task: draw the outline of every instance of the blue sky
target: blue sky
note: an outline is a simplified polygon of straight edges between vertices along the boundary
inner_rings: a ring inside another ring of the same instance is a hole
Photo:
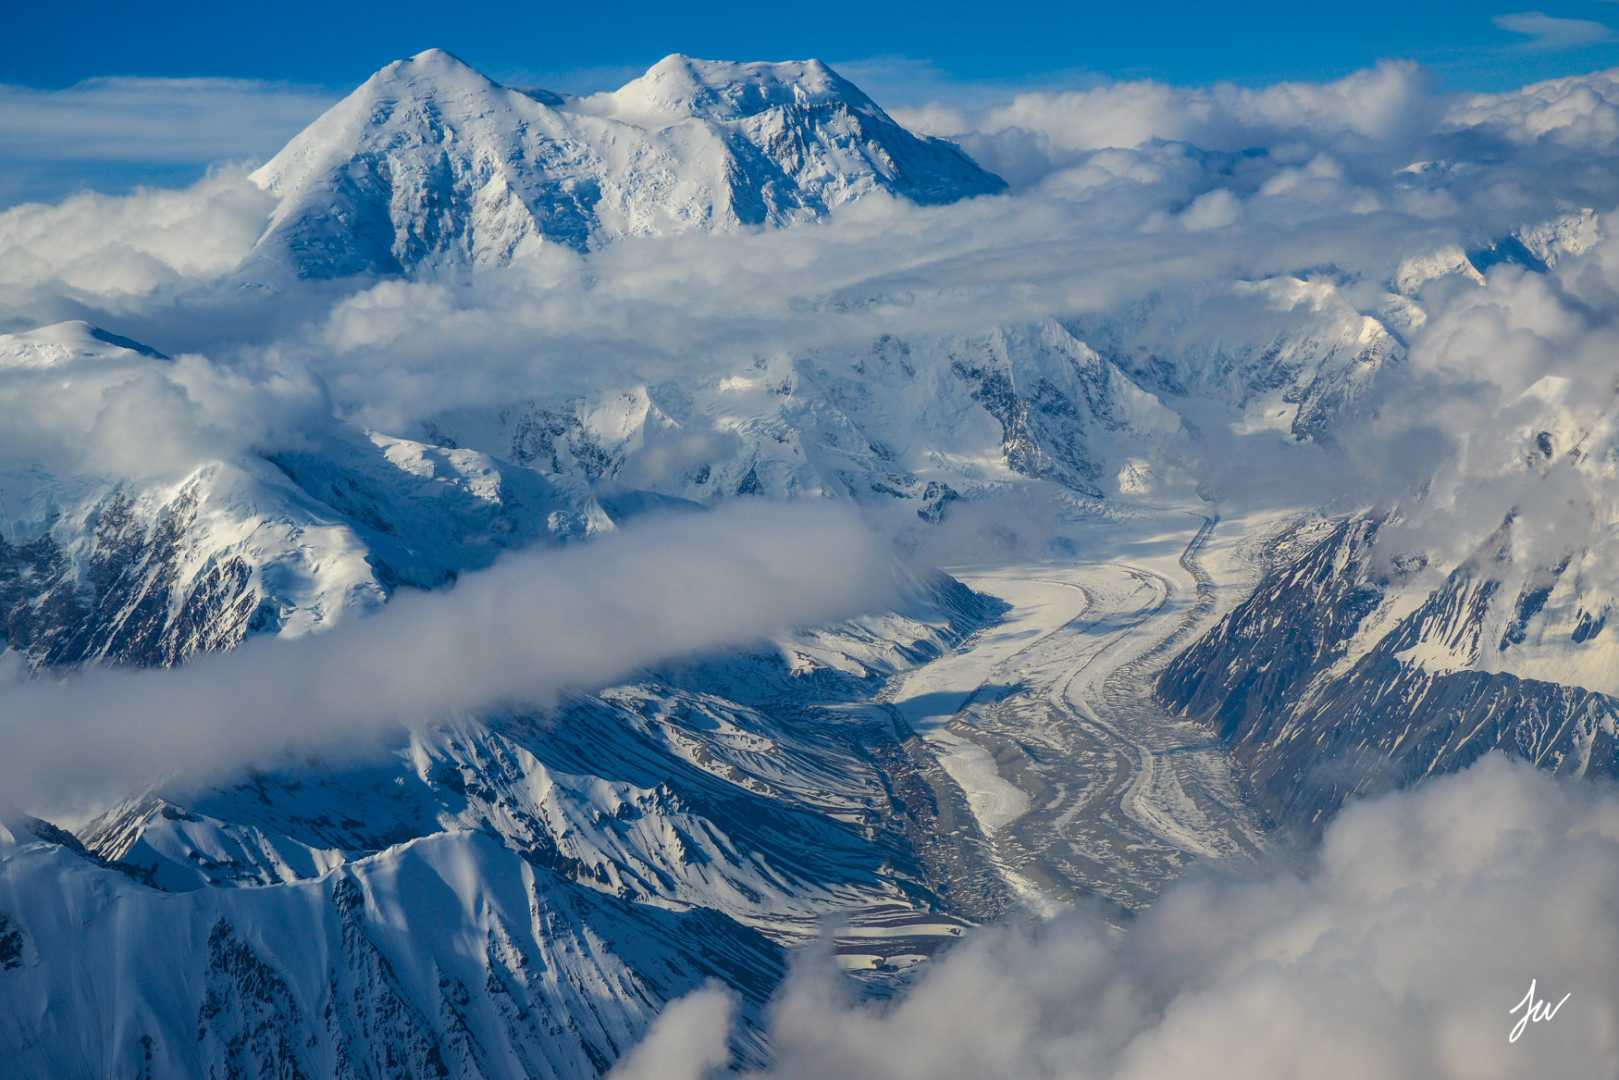
[[[158,5],[92,2],[15,4],[6,19],[12,44],[0,58],[0,82],[56,89],[96,75],[215,76],[286,80],[338,87],[354,84],[385,61],[431,46],[446,47],[492,75],[604,73],[643,66],[674,50],[709,57],[777,59],[816,55],[828,60],[897,55],[930,61],[953,78],[1020,80],[1080,71],[1190,83],[1332,77],[1391,55],[1422,60],[1458,88],[1497,88],[1568,70],[1619,64],[1614,40],[1580,46],[1577,33],[1566,48],[1523,48],[1526,38],[1493,25],[1494,16],[1524,13],[1534,2],[1498,5],[1452,0],[1363,0],[1353,3],[1250,0],[1246,3],[1131,2],[1050,4],[936,2],[928,5],[831,2],[809,5],[620,3],[476,6],[405,0],[387,6],[293,0],[265,6],[170,1]],[[1619,2],[1585,0],[1540,7],[1545,16],[1619,26]]]
[[[1389,57],[1418,60],[1446,90],[1502,89],[1549,77],[1619,66],[1619,0],[1579,0],[1528,10],[1522,3],[1256,0],[1241,4],[1163,2],[1041,4],[936,2],[928,6],[824,1],[813,5],[618,3],[484,7],[406,0],[384,6],[288,0],[272,5],[228,5],[181,0],[155,4],[90,2],[13,4],[5,19],[11,46],[0,52],[0,206],[82,190],[122,191],[137,183],[181,184],[197,177],[209,160],[266,156],[332,100],[388,61],[434,46],[447,48],[498,80],[574,92],[616,86],[670,51],[730,60],[820,57],[840,66],[883,104],[903,105],[1119,78],[1151,78],[1179,84],[1330,79]]]

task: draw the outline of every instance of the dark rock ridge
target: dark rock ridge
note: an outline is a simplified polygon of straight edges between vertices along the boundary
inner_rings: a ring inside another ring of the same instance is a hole
[[[1187,715],[1206,719],[1231,744],[1267,810],[1285,825],[1315,833],[1349,798],[1413,784],[1429,776],[1458,770],[1496,749],[1565,776],[1619,777],[1619,701],[1603,693],[1498,671],[1431,669],[1411,655],[1430,642],[1459,657],[1478,656],[1486,613],[1501,589],[1490,550],[1458,567],[1412,611],[1395,621],[1350,662],[1348,652],[1367,621],[1400,583],[1400,563],[1376,559],[1374,550],[1382,522],[1374,517],[1343,521],[1298,557],[1271,568],[1254,592],[1167,667],[1156,688],[1161,701]],[[1524,622],[1539,612],[1533,589],[1514,605]]]

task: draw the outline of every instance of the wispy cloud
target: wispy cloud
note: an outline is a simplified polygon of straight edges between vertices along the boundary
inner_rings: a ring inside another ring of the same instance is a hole
[[[56,198],[80,187],[114,191],[141,180],[200,171],[217,161],[266,158],[338,97],[321,88],[237,79],[108,77],[89,80],[57,91],[0,84],[0,160],[7,161],[7,178],[0,181],[0,205],[28,199]]]
[[[1504,31],[1524,36],[1527,40],[1520,43],[1521,48],[1540,50],[1561,50],[1585,47],[1614,40],[1613,30],[1603,23],[1593,20],[1550,16],[1537,10],[1494,16],[1493,24]]]
[[[176,671],[89,670],[60,682],[24,680],[0,689],[0,791],[17,805],[36,808],[143,786],[170,774],[201,781],[284,751],[335,751],[408,726],[507,704],[546,705],[567,691],[592,689],[649,666],[725,647],[744,646],[790,628],[845,618],[892,603],[894,590],[883,546],[852,513],[828,504],[762,505],[652,520],[576,549],[522,551],[440,593],[399,593],[380,614],[315,638],[256,640],[227,655],[208,657]]]

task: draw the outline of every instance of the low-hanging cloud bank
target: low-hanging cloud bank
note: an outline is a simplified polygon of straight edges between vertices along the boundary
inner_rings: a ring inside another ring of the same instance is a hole
[[[21,680],[0,690],[0,793],[25,809],[41,810],[136,787],[174,774],[199,783],[287,751],[339,750],[398,729],[502,705],[542,706],[568,691],[592,689],[645,667],[714,649],[751,644],[779,631],[879,610],[893,599],[894,586],[882,545],[847,511],[824,505],[746,507],[649,519],[584,547],[516,554],[440,593],[399,593],[381,613],[327,633],[292,641],[254,640],[233,652],[166,671],[95,670],[57,682]]]
[[[1043,1080],[1167,1080],[1181,1077],[1340,1080],[1607,1076],[1619,1069],[1619,790],[1572,784],[1493,755],[1464,774],[1352,807],[1332,825],[1306,866],[1255,877],[1184,879],[1118,941],[1083,915],[1070,916],[1026,930],[985,930],[953,952],[891,1005],[856,1005],[830,964],[809,961],[791,975],[772,1012],[773,1080],[862,1077],[874,1080],[952,1080],[996,1076]],[[673,1006],[630,1062],[660,1061],[667,1080],[702,1078],[723,1044],[728,1001],[706,990]],[[1549,1005],[1570,994],[1553,1019],[1531,1023],[1510,1043],[1531,978]]]

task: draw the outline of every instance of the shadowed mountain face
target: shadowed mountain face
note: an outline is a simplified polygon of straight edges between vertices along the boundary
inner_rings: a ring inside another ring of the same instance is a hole
[[[1513,559],[1510,520],[1472,557],[1433,583],[1420,553],[1388,551],[1385,517],[1347,519],[1274,565],[1251,595],[1167,667],[1156,688],[1161,700],[1187,715],[1206,720],[1234,747],[1267,807],[1280,822],[1315,833],[1353,796],[1372,794],[1464,768],[1488,752],[1501,751],[1565,776],[1619,777],[1618,702],[1609,679],[1590,676],[1611,667],[1611,646],[1600,639],[1612,602],[1588,577],[1605,557],[1588,550],[1548,568]]]
[[[819,61],[737,64],[670,56],[616,92],[572,99],[500,86],[439,49],[386,66],[308,128],[252,177],[280,200],[249,266],[289,269],[301,277],[336,277],[359,273],[413,273],[430,267],[502,265],[519,253],[550,242],[583,251],[618,238],[810,222],[868,194],[882,192],[925,205],[1001,192],[1006,185],[946,141],[912,135],[860,91]]]

